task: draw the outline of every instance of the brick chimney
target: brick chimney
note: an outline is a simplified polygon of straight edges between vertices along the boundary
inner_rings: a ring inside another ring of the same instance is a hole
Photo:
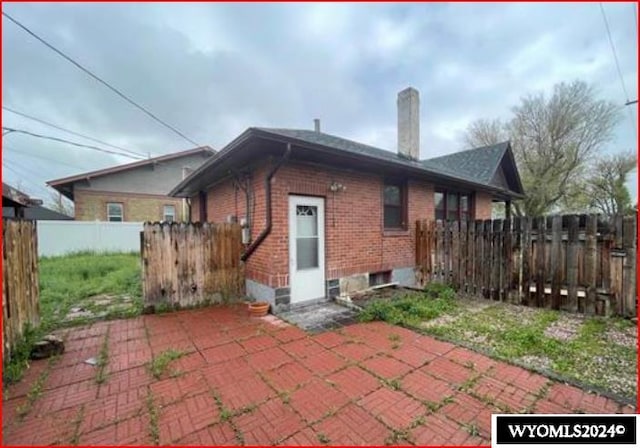
[[[411,86],[398,93],[397,103],[398,121],[398,154],[409,159],[418,160],[420,151],[419,124],[419,92]]]

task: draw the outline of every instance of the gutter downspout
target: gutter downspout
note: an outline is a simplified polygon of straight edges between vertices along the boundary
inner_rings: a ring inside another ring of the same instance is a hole
[[[282,157],[267,175],[265,181],[265,193],[266,223],[265,227],[253,242],[249,245],[241,256],[241,261],[246,262],[248,259],[266,238],[270,234],[272,227],[272,216],[271,193],[271,179],[280,168],[288,159],[292,151],[291,144],[287,142],[286,150]]]

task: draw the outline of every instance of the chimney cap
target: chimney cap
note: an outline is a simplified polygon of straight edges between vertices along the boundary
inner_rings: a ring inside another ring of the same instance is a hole
[[[318,118],[316,118],[312,121],[314,121],[314,128],[315,132],[321,132],[320,123],[320,119]]]

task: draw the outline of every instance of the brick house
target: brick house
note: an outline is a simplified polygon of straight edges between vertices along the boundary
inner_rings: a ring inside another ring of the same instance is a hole
[[[75,220],[90,221],[180,221],[187,219],[186,201],[168,195],[170,189],[183,179],[192,171],[202,165],[214,152],[211,148],[205,146],[144,160],[80,174],[47,182],[46,183],[74,202]]]
[[[493,201],[509,202],[523,196],[523,190],[509,142],[426,160],[419,160],[418,92],[410,87],[398,94],[398,152],[394,153],[321,132],[317,119],[313,130],[249,128],[172,190],[172,196],[188,198],[191,205],[191,221],[214,222],[238,220],[247,230],[245,251],[241,258],[245,261],[247,295],[256,299],[269,301],[277,311],[305,302],[331,297],[391,281],[406,285],[415,285],[415,221],[419,219],[490,219]]]

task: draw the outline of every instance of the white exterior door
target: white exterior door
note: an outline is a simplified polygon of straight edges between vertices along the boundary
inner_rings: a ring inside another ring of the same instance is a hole
[[[325,253],[324,198],[296,196],[291,195],[289,199],[289,263],[291,303],[295,303],[325,297]]]

